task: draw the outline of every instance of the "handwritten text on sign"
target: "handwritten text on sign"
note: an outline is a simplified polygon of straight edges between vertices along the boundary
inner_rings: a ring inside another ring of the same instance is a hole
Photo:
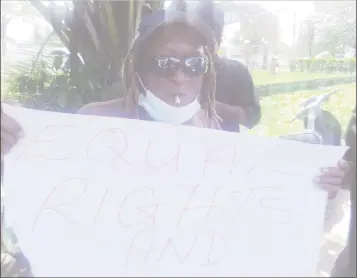
[[[321,167],[335,164],[345,150],[300,143],[186,127],[119,119],[71,115],[35,111],[16,108],[11,111],[24,127],[26,136],[7,160],[5,182],[7,224],[13,228],[24,252],[31,262],[35,276],[159,276],[182,275],[218,276],[314,276],[321,240],[326,194],[315,187],[311,180]]]

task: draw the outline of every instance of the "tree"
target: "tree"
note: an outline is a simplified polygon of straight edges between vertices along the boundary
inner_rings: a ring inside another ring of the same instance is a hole
[[[275,15],[259,5],[251,2],[242,2],[238,4],[226,2],[221,5],[226,10],[236,13],[240,24],[240,30],[237,34],[242,40],[244,42],[243,51],[245,57],[246,63],[250,60],[250,57],[259,52],[263,54],[263,67],[267,69],[267,62],[269,50],[275,53],[278,49],[280,39],[279,32],[279,22]],[[235,38],[236,42],[239,38]]]
[[[268,11],[260,5],[254,3],[248,2],[242,2],[238,4],[231,3],[227,2],[225,9],[229,9],[232,13],[234,11],[237,15],[240,25],[240,36],[245,40],[253,42],[258,42],[267,41],[271,49],[276,48],[279,42],[279,24],[278,20],[274,14]]]
[[[323,19],[321,28],[321,40],[318,42],[324,46],[324,41],[329,51],[331,48],[331,52],[343,52],[346,47],[354,47],[356,39],[356,1],[325,1],[324,5],[314,0],[314,5],[316,10]]]
[[[315,24],[312,19],[308,19],[306,23],[307,29],[307,41],[309,57],[312,57],[313,55],[313,46],[315,39],[316,29]]]
[[[28,20],[33,20],[35,14],[32,8],[28,3],[21,1],[1,1],[1,49],[2,55],[5,55],[6,51],[6,43],[9,38],[7,36],[7,28],[8,26],[14,18],[18,18],[20,17],[24,18]]]
[[[346,47],[355,47],[356,33],[356,1],[314,1],[315,10],[316,12],[310,16],[302,23],[300,35],[298,41],[297,50],[300,51],[300,55],[305,56],[306,48],[309,56],[313,56],[324,51],[328,51],[333,57],[337,54],[343,54]]]
[[[73,91],[67,92],[69,101],[77,102],[74,107],[92,101],[105,100],[121,94],[120,71],[121,65],[130,47],[135,31],[138,19],[145,1],[136,1],[132,0],[122,1],[72,1],[64,2],[60,5],[54,1],[43,2],[35,0],[30,0],[31,4],[42,14],[69,52],[68,58],[69,60],[68,64],[70,69],[70,78],[69,82],[73,85]],[[162,6],[164,1],[148,1],[152,8],[156,9]]]

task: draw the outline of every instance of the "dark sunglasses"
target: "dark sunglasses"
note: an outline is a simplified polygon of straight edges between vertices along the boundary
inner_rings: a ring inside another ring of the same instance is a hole
[[[208,66],[208,60],[204,57],[200,56],[196,57],[190,57],[179,59],[174,57],[162,56],[157,56],[152,58],[151,63],[151,68],[156,74],[167,77],[172,77],[180,69],[186,76],[191,77],[195,77],[203,75],[207,72]]]

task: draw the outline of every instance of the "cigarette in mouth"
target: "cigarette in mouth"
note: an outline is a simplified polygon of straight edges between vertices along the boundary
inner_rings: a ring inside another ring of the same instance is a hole
[[[175,104],[178,105],[180,104],[180,97],[179,96],[175,96]]]

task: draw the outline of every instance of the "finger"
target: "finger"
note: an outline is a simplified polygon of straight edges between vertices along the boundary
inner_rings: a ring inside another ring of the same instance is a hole
[[[20,133],[22,130],[21,126],[20,125],[16,120],[5,113],[2,114],[1,123],[1,128],[7,130],[11,130],[11,131]]]
[[[342,187],[330,184],[318,184],[318,186],[319,188],[328,192],[329,192],[329,195],[333,196],[335,192],[336,195],[337,193],[341,188]]]
[[[327,176],[338,177],[343,178],[346,174],[346,170],[335,167],[326,167],[321,169],[321,174],[318,175],[321,176]]]
[[[13,142],[17,142],[18,138],[14,133],[4,131],[3,129],[1,132],[1,142],[6,142],[10,144]]]
[[[20,125],[15,121],[11,119],[12,120],[2,120],[1,125],[1,129],[6,131],[11,132],[20,136],[24,135],[23,134],[23,131]]]
[[[6,154],[12,149],[12,145],[11,145],[7,143],[3,143],[1,146],[1,150],[2,154]]]
[[[6,154],[11,150],[14,145],[12,144],[7,143],[9,142],[2,142],[1,145],[1,150],[2,154]]]
[[[2,151],[7,152],[17,143],[19,138],[16,136],[14,134],[3,131],[1,133],[1,147]]]
[[[322,176],[324,175],[315,177],[314,182],[319,185],[328,184],[336,186],[341,186],[343,183],[343,178],[339,177],[327,176]]]
[[[12,135],[16,137],[16,138],[20,138],[24,136],[24,133],[20,125],[16,123],[14,126],[14,124],[4,123],[2,121],[1,128],[1,136],[4,133],[14,134]]]
[[[337,165],[339,169],[341,169],[345,171],[348,171],[351,167],[350,162],[349,164],[346,160],[342,159],[338,162],[338,164]]]

